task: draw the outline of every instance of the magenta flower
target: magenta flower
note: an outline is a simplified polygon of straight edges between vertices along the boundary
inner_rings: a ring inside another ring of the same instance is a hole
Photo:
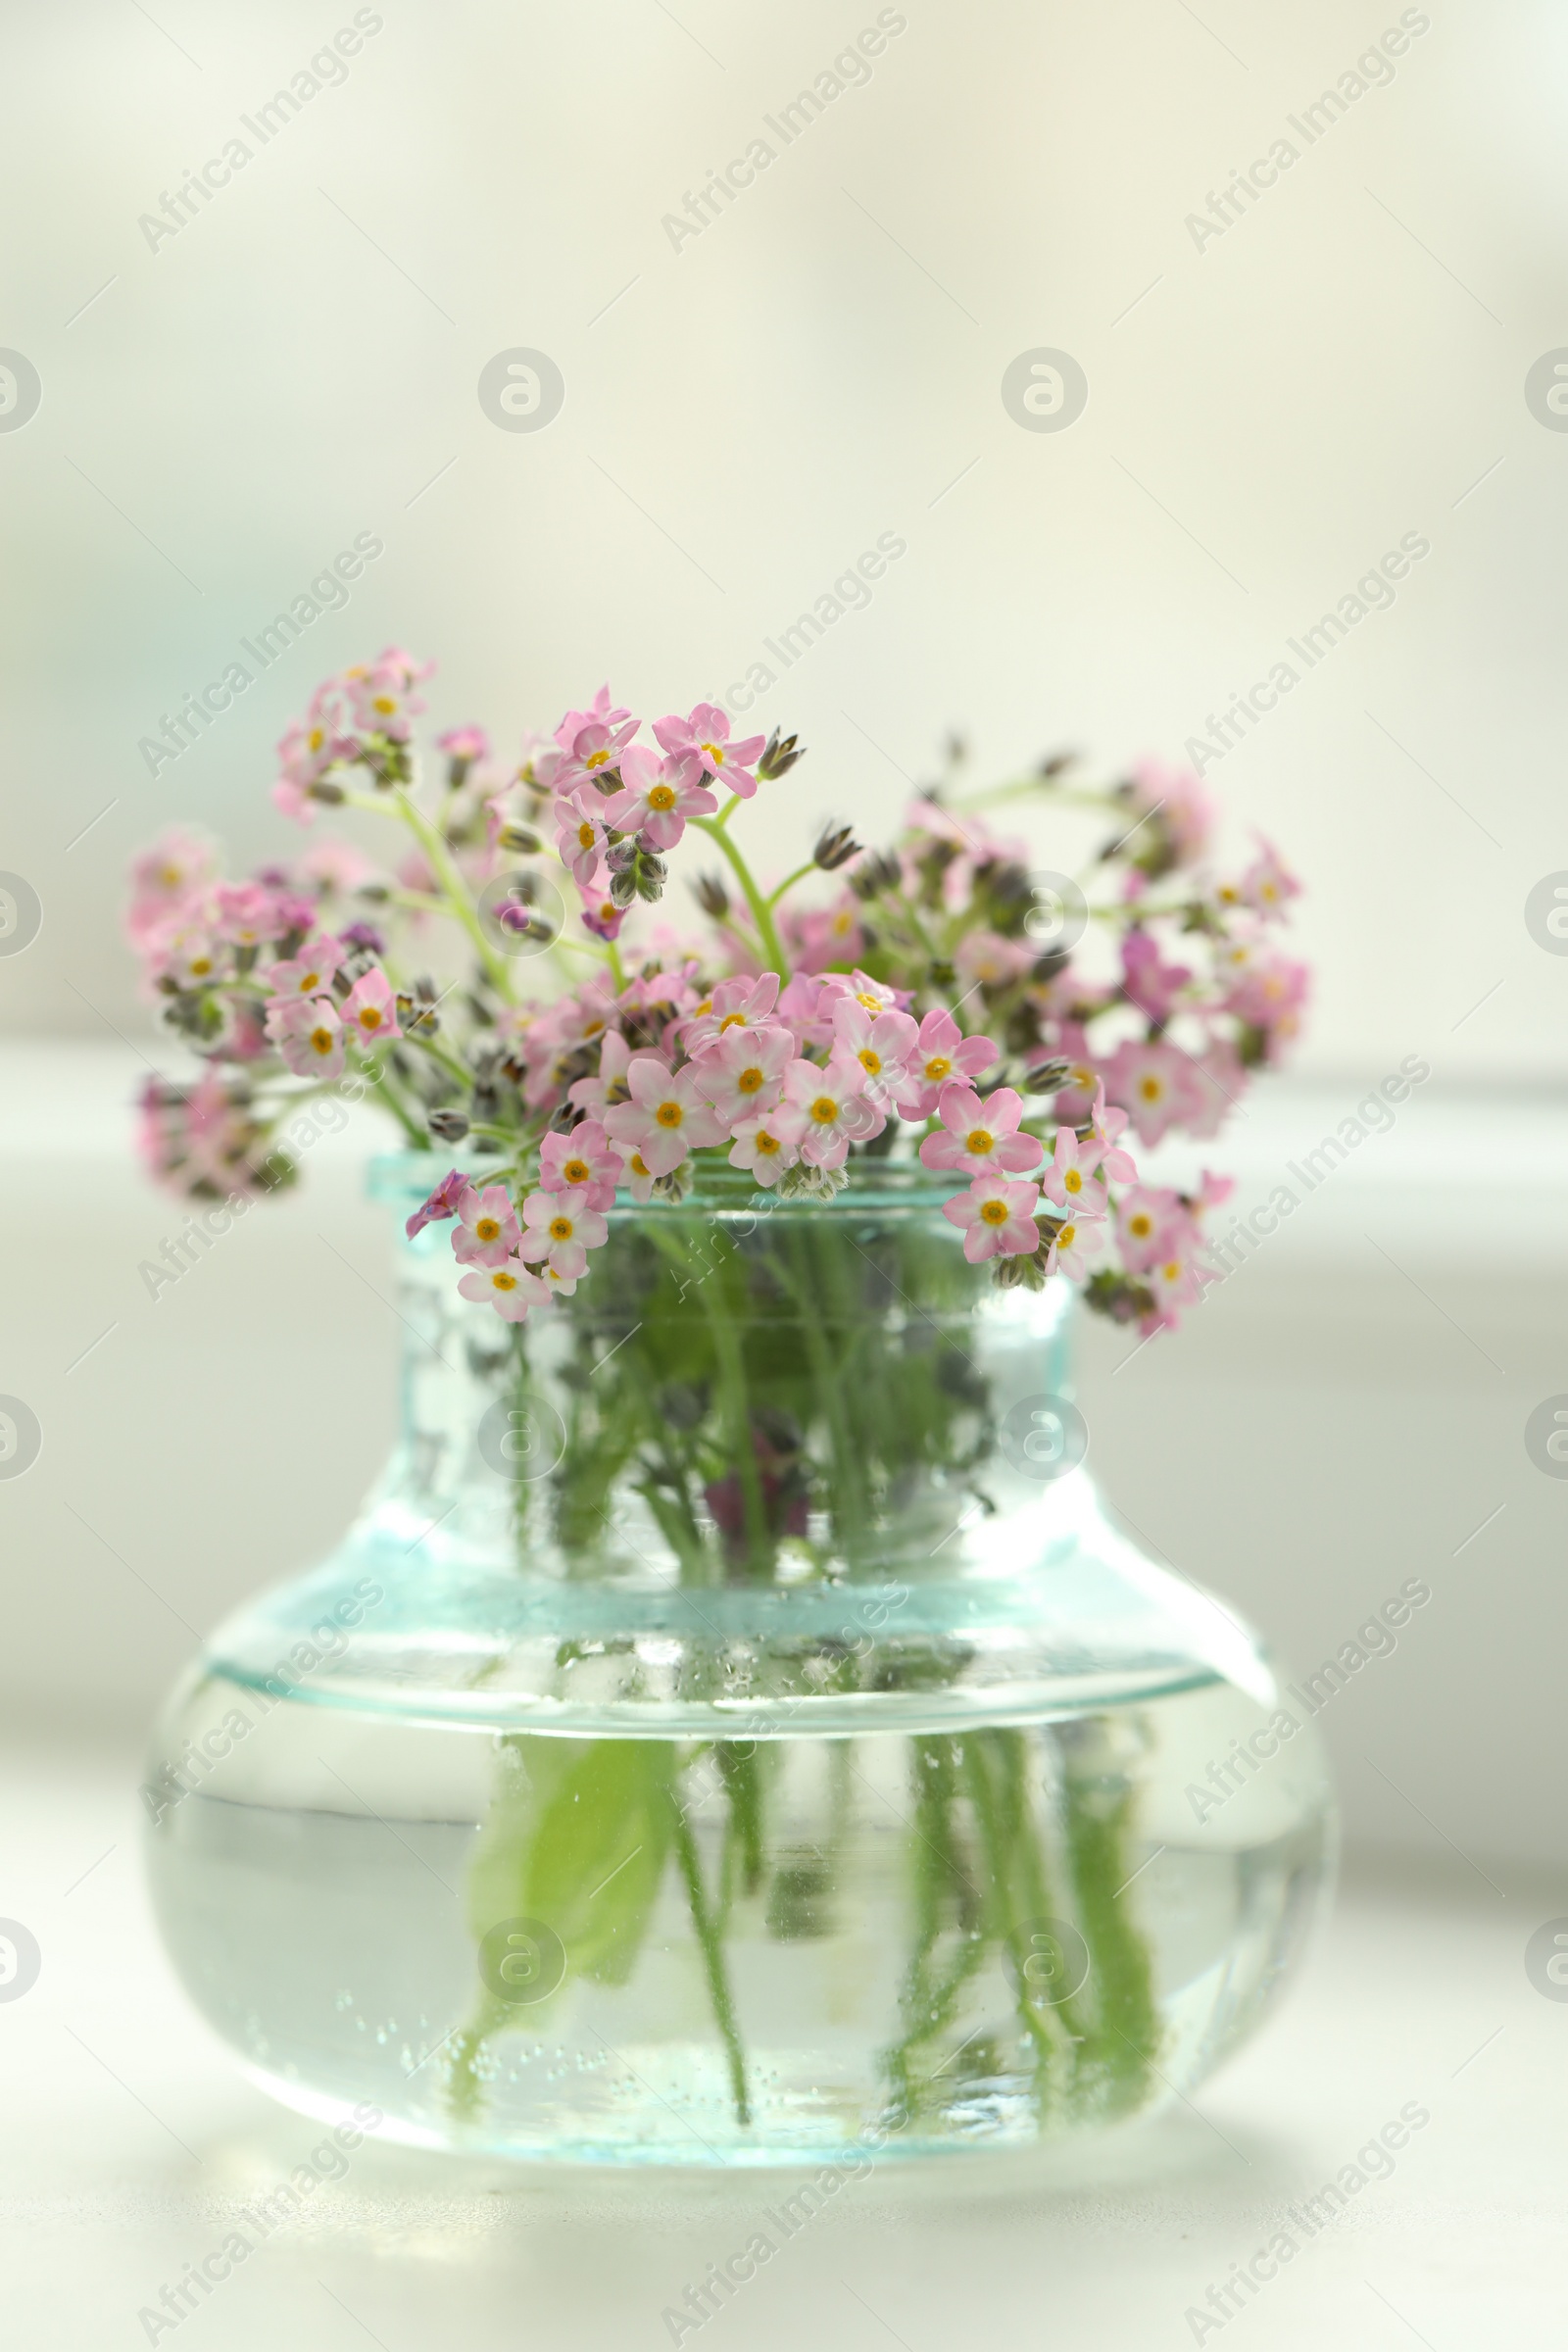
[[[277,808],[292,820],[308,826],[315,821],[319,804],[312,797],[311,787],[344,759],[354,757],[359,747],[351,740],[345,742],[315,722],[292,722],[276,746],[281,769],[270,794]]]
[[[798,1107],[781,1103],[772,1110],[740,1120],[734,1127],[729,1163],[752,1174],[759,1187],[769,1188],[801,1157],[800,1147],[807,1114]]]
[[[753,798],[759,786],[753,767],[766,746],[762,735],[733,743],[729,740],[730,722],[727,713],[718,706],[705,703],[697,705],[685,719],[673,713],[654,722],[654,733],[662,749],[676,759],[690,754],[708,774],[724,783],[740,798]]]
[[[880,1103],[895,1102],[909,1089],[911,1060],[917,1047],[917,1025],[907,1013],[890,1009],[870,1010],[862,995],[840,996],[833,1006],[834,1051],[852,1054],[865,1072],[867,1098]]]
[[[462,1263],[482,1267],[501,1264],[519,1248],[520,1230],[505,1184],[494,1184],[479,1190],[469,1184],[458,1201],[459,1222],[452,1236],[453,1250]]]
[[[1105,1095],[1128,1111],[1139,1140],[1153,1146],[1173,1126],[1185,1123],[1200,1102],[1198,1087],[1189,1058],[1169,1044],[1128,1042],[1117,1048],[1102,1071]]]
[[[602,1116],[612,1107],[629,1102],[631,1099],[628,1072],[632,1050],[619,1030],[611,1030],[603,1037],[598,1073],[576,1081],[568,1088],[567,1099],[576,1108]]]
[[[522,1323],[533,1305],[548,1303],[553,1294],[550,1284],[531,1272],[519,1257],[512,1256],[495,1263],[477,1266],[460,1278],[458,1288],[461,1295],[471,1302],[489,1303],[505,1321]]]
[[[1163,962],[1157,942],[1146,931],[1136,927],[1127,933],[1122,941],[1123,990],[1127,1000],[1141,1010],[1151,1022],[1162,1024],[1171,1018],[1179,991],[1192,977],[1191,968]]]
[[[426,704],[413,692],[416,686],[434,671],[434,662],[420,663],[403,649],[388,647],[372,664],[348,669],[342,681],[352,699],[356,723],[366,733],[379,735],[395,742],[407,742],[412,735],[412,717],[423,711]]]
[[[1004,988],[1027,972],[1037,959],[1038,949],[1027,940],[1012,940],[991,930],[974,930],[963,935],[953,956],[956,968],[970,988],[977,986]]]
[[[777,999],[776,1017],[789,1026],[803,1054],[812,1049],[826,1050],[832,1042],[832,1012],[840,992],[833,984],[842,977],[796,970]]]
[[[606,827],[603,817],[574,795],[558,798],[554,809],[557,831],[557,849],[563,862],[580,885],[590,885],[600,868],[606,849]]]
[[[1300,895],[1300,885],[1266,837],[1258,835],[1259,853],[1243,875],[1239,891],[1240,898],[1267,921],[1284,921],[1287,903]]]
[[[867,1097],[868,1076],[860,1063],[848,1054],[834,1053],[825,1068],[807,1059],[792,1060],[785,1074],[784,1095],[786,1103],[803,1114],[801,1156],[808,1165],[830,1169],[842,1166],[852,1143],[863,1143],[881,1132],[887,1123],[885,1115]]]
[[[470,1179],[454,1167],[406,1222],[406,1237],[412,1241],[427,1224],[458,1216],[463,1194],[470,1188]]]
[[[487,759],[491,748],[487,733],[480,725],[470,723],[448,730],[435,738],[436,748],[445,753],[450,760],[468,764]]]
[[[561,1192],[538,1190],[528,1196],[522,1205],[523,1228],[518,1253],[528,1264],[547,1260],[551,1270],[563,1279],[574,1282],[587,1270],[587,1250],[602,1246],[609,1233],[604,1216],[591,1207],[586,1188],[575,1188]]]
[[[592,935],[608,943],[617,938],[628,910],[617,906],[611,893],[609,869],[602,864],[587,883],[578,885],[582,904],[582,924]]]
[[[978,1263],[997,1255],[1028,1255],[1038,1249],[1041,1237],[1034,1218],[1040,1196],[1039,1185],[1025,1181],[1009,1181],[1002,1175],[978,1175],[967,1191],[958,1194],[944,1204],[943,1214],[964,1233],[964,1254],[971,1263]]]
[[[384,970],[376,966],[365,972],[352,988],[341,1008],[341,1016],[346,1028],[358,1031],[364,1042],[372,1043],[395,1040],[403,1034],[399,1024],[394,992]]]
[[[636,835],[655,851],[665,852],[677,846],[689,818],[712,813],[718,803],[700,781],[703,771],[694,759],[662,759],[644,747],[632,746],[622,754],[620,764],[623,787],[608,804],[607,814],[618,831]]]
[[[780,985],[777,973],[765,972],[758,978],[742,974],[719,982],[682,1026],[681,1037],[687,1054],[694,1059],[722,1035],[736,1027],[759,1028],[774,1019]]]
[[[692,1066],[698,1088],[711,1105],[727,1135],[737,1122],[753,1113],[770,1111],[780,1100],[785,1072],[795,1055],[795,1042],[789,1030],[780,1023],[760,1027],[731,1026],[697,1057]]]
[[[1193,864],[1206,850],[1215,820],[1214,803],[1193,771],[1168,769],[1155,760],[1144,760],[1134,768],[1131,807],[1151,820],[1149,831],[1160,826],[1166,832],[1177,864]],[[1140,852],[1146,835],[1141,831],[1134,839]]]
[[[927,1137],[920,1146],[920,1159],[927,1168],[957,1171],[969,1177],[1012,1175],[1037,1166],[1045,1150],[1038,1138],[1017,1132],[1024,1107],[1015,1090],[1001,1088],[982,1100],[973,1089],[956,1083],[945,1087],[938,1105],[944,1131]]]
[[[963,1037],[954,1016],[944,1008],[927,1011],[920,1023],[904,1087],[897,1099],[901,1115],[909,1120],[925,1120],[937,1113],[943,1090],[951,1083],[982,1074],[998,1060],[998,1048],[988,1036]]]
[[[603,1123],[612,1141],[640,1154],[646,1168],[655,1176],[671,1172],[694,1148],[725,1141],[722,1126],[699,1090],[691,1067],[674,1074],[660,1056],[645,1054],[632,1056],[626,1072],[630,1100],[606,1111]]]
[[[1218,959],[1219,969],[1228,984],[1222,1004],[1245,1022],[1265,1032],[1271,1043],[1275,1034],[1291,1035],[1298,1025],[1298,1012],[1308,991],[1308,966],[1248,943],[1234,940],[1223,949]]]
[[[275,939],[293,927],[303,928],[314,922],[315,906],[258,881],[234,885],[220,884],[216,890],[217,928],[220,937],[235,947],[258,947]],[[295,915],[303,918],[296,924]]]
[[[541,1150],[540,1183],[546,1192],[585,1191],[589,1208],[602,1212],[612,1206],[623,1165],[600,1120],[584,1119],[567,1133],[552,1132],[545,1137]]]
[[[277,1047],[287,1067],[296,1075],[325,1080],[338,1078],[345,1066],[344,1032],[337,1011],[327,997],[310,1001],[274,999],[267,1007],[267,1035]]]
[[[598,780],[618,766],[621,752],[636,733],[639,723],[625,708],[611,708],[609,684],[602,686],[588,710],[568,711],[556,730],[555,740],[564,757],[553,779],[557,790],[565,794],[582,782]]]
[[[322,934],[308,943],[295,957],[270,965],[261,975],[276,996],[313,999],[327,989],[344,957],[344,945],[334,936]]]
[[[148,850],[133,859],[131,866],[131,899],[126,919],[130,937],[137,942],[199,903],[218,871],[214,846],[198,833],[172,827]]]
[[[1179,1240],[1181,1223],[1185,1215],[1179,1196],[1173,1189],[1138,1185],[1123,1195],[1117,1205],[1117,1233],[1121,1257],[1128,1271],[1140,1277],[1162,1255],[1172,1255],[1172,1245]]]
[[[1102,1223],[1088,1223],[1070,1218],[1058,1228],[1048,1254],[1046,1268],[1048,1274],[1059,1271],[1076,1281],[1087,1280],[1092,1270],[1091,1260],[1100,1254],[1103,1247],[1105,1230]]]
[[[1136,1180],[1137,1170],[1132,1154],[1119,1144],[1118,1140],[1128,1124],[1128,1114],[1124,1109],[1106,1105],[1103,1083],[1097,1082],[1089,1118],[1093,1142],[1100,1148],[1100,1173],[1117,1183],[1130,1184]]]
[[[866,940],[862,926],[860,902],[848,890],[828,907],[800,910],[785,903],[783,927],[786,940],[794,944],[797,970],[808,974],[820,973],[828,966],[852,959],[865,952]]]
[[[1057,1130],[1054,1156],[1047,1164],[1041,1179],[1045,1193],[1055,1206],[1081,1221],[1102,1219],[1106,1213],[1107,1196],[1104,1185],[1095,1179],[1101,1155],[1097,1142],[1081,1143],[1072,1127],[1063,1123]]]

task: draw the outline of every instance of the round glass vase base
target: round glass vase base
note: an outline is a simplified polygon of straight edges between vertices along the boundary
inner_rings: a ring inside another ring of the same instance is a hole
[[[1203,1762],[1267,1737],[1271,1716],[1247,1692],[1217,1679],[1117,1706],[956,1731],[881,1728],[846,1735],[734,1740],[513,1732],[284,1699],[246,1737],[244,1763],[165,1804],[148,1842],[152,1888],[166,1945],[192,1999],[265,2088],[313,2117],[427,2149],[526,2162],[746,2166],[826,2164],[1023,2147],[1149,2115],[1192,2091],[1257,2023],[1295,1969],[1333,1872],[1333,1814],[1311,1726],[1221,1801],[1191,1795]],[[171,1724],[171,1748],[187,1755],[255,1694],[212,1673],[197,1678]]]

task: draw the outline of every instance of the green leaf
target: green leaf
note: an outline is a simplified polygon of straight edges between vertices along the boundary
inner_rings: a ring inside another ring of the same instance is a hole
[[[505,1747],[505,1778],[482,1832],[468,1883],[468,1924],[477,1943],[502,1919],[526,1918],[542,1921],[559,1936],[566,1954],[566,1974],[611,1984],[627,1982],[645,1937],[668,1854],[671,1827],[671,1787],[679,1762],[673,1741],[532,1737]]]

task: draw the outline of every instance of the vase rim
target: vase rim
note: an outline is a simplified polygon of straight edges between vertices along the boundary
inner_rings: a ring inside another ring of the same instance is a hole
[[[690,1190],[679,1203],[660,1199],[644,1204],[618,1200],[611,1215],[621,1217],[691,1213],[705,1210],[773,1214],[780,1210],[820,1215],[863,1214],[868,1209],[917,1211],[925,1215],[939,1210],[962,1184],[955,1172],[930,1170],[914,1159],[879,1158],[848,1162],[849,1183],[829,1200],[809,1196],[780,1199],[776,1192],[757,1186],[750,1172],[721,1163],[700,1163]],[[418,1205],[464,1156],[460,1147],[451,1153],[410,1151],[378,1153],[369,1162],[367,1184],[369,1199],[410,1212]],[[483,1161],[472,1171],[477,1184],[486,1181]]]

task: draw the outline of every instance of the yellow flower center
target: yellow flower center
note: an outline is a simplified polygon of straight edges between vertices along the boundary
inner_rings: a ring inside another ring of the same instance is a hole
[[[1009,1212],[1006,1203],[1002,1200],[993,1198],[984,1202],[980,1212],[982,1220],[992,1227],[999,1227],[1006,1222]]]
[[[194,977],[204,977],[213,969],[211,958],[202,956],[192,958],[189,969]]]
[[[1179,1262],[1171,1261],[1166,1263],[1162,1270],[1163,1277],[1168,1281],[1174,1282],[1178,1277],[1180,1271]]]
[[[174,889],[181,885],[184,878],[181,869],[173,865],[167,865],[160,870],[158,879],[165,889]]]
[[[699,748],[710,756],[715,765],[721,766],[724,762],[725,754],[720,746],[712,742],[703,742]]]
[[[299,986],[299,993],[308,996],[314,994],[320,985],[320,976],[318,972],[313,971],[302,976]]]
[[[1065,1223],[1058,1229],[1057,1244],[1059,1251],[1070,1250],[1074,1244],[1076,1229],[1072,1223]]]
[[[606,763],[611,757],[607,748],[590,753],[583,763],[588,769],[596,769]]]
[[[1083,1181],[1081,1172],[1076,1167],[1066,1171],[1063,1177],[1064,1189],[1075,1194],[1081,1191]]]
[[[662,783],[653,787],[647,795],[649,809],[659,812],[663,812],[675,808],[675,792],[666,784]]]
[[[1154,1073],[1148,1073],[1139,1083],[1139,1091],[1143,1100],[1152,1103],[1157,1101],[1163,1093],[1163,1083]]]
[[[770,1156],[781,1150],[780,1140],[765,1131],[759,1131],[755,1140],[757,1152]]]
[[[752,1066],[740,1072],[736,1080],[737,1090],[744,1094],[752,1094],[760,1090],[764,1082],[764,1073],[760,1067]]]
[[[1129,1220],[1129,1231],[1138,1239],[1147,1239],[1152,1230],[1152,1218],[1145,1212],[1137,1212]]]
[[[391,714],[396,710],[397,705],[393,697],[381,696],[373,699],[372,708],[384,714]]]
[[[587,1184],[590,1179],[591,1172],[587,1164],[579,1158],[570,1160],[564,1163],[563,1171],[569,1186],[575,1187]]]
[[[318,727],[311,730],[308,739],[308,747],[313,753],[320,751],[325,739],[323,729]]]
[[[927,1081],[933,1083],[942,1083],[951,1073],[954,1065],[947,1056],[938,1055],[930,1058],[924,1066],[924,1075]]]
[[[995,1139],[991,1132],[980,1128],[969,1132],[965,1140],[965,1151],[974,1156],[984,1156],[993,1150]]]
[[[719,1023],[719,1034],[723,1034],[732,1026],[745,1025],[745,1016],[738,1012],[731,1012],[722,1017]]]
[[[320,1056],[324,1057],[330,1054],[333,1049],[333,1039],[332,1032],[324,1026],[319,1026],[312,1031],[309,1041],[313,1050]]]
[[[595,829],[591,822],[584,820],[577,829],[577,836],[581,849],[588,850],[594,846],[595,838]]]
[[[856,1001],[862,1006],[874,1014],[880,1012],[883,1008],[881,1002],[878,998],[868,993],[857,992]]]
[[[564,1243],[570,1240],[574,1229],[572,1220],[564,1216],[556,1216],[551,1222],[549,1229],[553,1242]]]
[[[517,1287],[515,1276],[504,1269],[496,1269],[491,1274],[492,1287],[502,1292],[511,1292]]]
[[[632,1172],[640,1178],[650,1177],[652,1172],[647,1166],[640,1152],[634,1152],[631,1157],[630,1164]]]
[[[501,1232],[501,1225],[499,1220],[492,1216],[484,1215],[476,1221],[474,1229],[476,1237],[481,1243],[487,1245],[497,1240]]]
[[[665,1128],[672,1130],[682,1126],[684,1114],[682,1105],[676,1101],[665,1101],[659,1105],[655,1114],[657,1123]]]
[[[810,1106],[810,1116],[819,1124],[826,1125],[834,1123],[838,1115],[839,1105],[833,1099],[823,1096],[816,1099]]]
[[[883,1065],[880,1057],[868,1047],[860,1052],[858,1058],[869,1074],[874,1076],[880,1073]]]
[[[379,1027],[383,1016],[380,1008],[372,1004],[367,1004],[360,1009],[359,1022],[363,1029],[368,1032],[373,1031]]]

